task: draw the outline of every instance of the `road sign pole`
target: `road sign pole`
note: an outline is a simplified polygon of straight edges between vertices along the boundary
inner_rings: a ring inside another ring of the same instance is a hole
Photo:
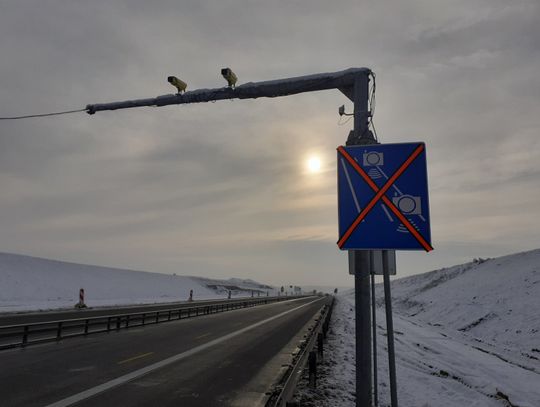
[[[370,255],[369,251],[355,250],[354,255],[355,283],[355,319],[356,341],[356,407],[372,407],[372,395],[371,330],[370,299]]]
[[[391,293],[388,260],[388,250],[383,250],[383,263],[385,303],[386,312],[387,332],[388,355],[390,383],[391,399],[391,407],[398,407],[397,393],[396,372],[395,362],[394,339],[393,321],[392,314]]]
[[[354,250],[355,293],[355,318],[356,340],[356,407],[372,407],[372,375],[371,344],[370,283],[371,255],[370,251]],[[354,85],[354,130],[350,133],[346,145],[360,145],[377,143],[368,128],[369,116],[368,108],[369,98],[369,75],[357,75]]]
[[[372,330],[373,352],[373,384],[374,402],[374,406],[378,406],[378,375],[377,358],[377,354],[376,321],[376,308],[375,285],[375,275],[373,270],[371,270],[371,299],[372,321]]]

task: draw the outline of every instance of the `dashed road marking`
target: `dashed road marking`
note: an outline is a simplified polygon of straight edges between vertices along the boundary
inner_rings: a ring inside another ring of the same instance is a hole
[[[142,354],[123,360],[116,363],[119,365],[124,364],[129,362],[143,358],[151,355],[155,353],[153,352],[149,352],[147,353]]]
[[[194,339],[201,339],[211,335],[211,333],[206,333],[204,334],[199,336]]]

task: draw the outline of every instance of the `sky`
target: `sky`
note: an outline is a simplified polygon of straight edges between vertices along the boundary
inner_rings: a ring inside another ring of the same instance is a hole
[[[0,117],[84,108],[88,104],[151,97],[175,92],[165,79],[172,74],[188,82],[188,90],[226,86],[219,69],[230,66],[242,83],[341,70],[351,67],[370,67],[377,75],[375,126],[381,143],[425,141],[427,151],[433,252],[398,252],[398,278],[472,260],[540,247],[540,105],[540,3],[536,0],[504,0],[311,1],[106,1],[0,0]],[[337,90],[275,98],[135,109],[0,122],[0,251],[71,261],[158,272],[217,277],[250,278],[272,284],[352,285],[346,254],[337,248],[336,146],[343,145],[353,124],[339,118],[338,107],[343,104],[350,113],[353,104]],[[321,159],[321,171],[310,173],[306,163],[312,155]]]

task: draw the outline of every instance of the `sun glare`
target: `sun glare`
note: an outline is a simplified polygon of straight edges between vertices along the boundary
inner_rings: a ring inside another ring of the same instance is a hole
[[[320,171],[321,169],[321,161],[319,157],[313,156],[314,157],[310,157],[307,162],[307,167],[310,173],[316,173]]]

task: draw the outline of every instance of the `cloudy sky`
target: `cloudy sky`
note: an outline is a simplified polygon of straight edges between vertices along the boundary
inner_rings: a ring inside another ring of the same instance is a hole
[[[0,0],[0,117],[82,108],[87,104],[156,96],[173,92],[165,77],[173,74],[188,82],[188,89],[225,86],[219,68],[231,66],[242,83],[366,66],[377,74],[377,106],[374,120],[381,142],[426,141],[427,150],[434,252],[398,253],[398,275],[403,276],[471,260],[540,247],[540,3],[536,0],[282,1],[199,0],[195,1],[20,1]],[[168,273],[222,277],[248,277],[275,284],[351,285],[345,253],[338,251],[335,147],[345,142],[352,123],[338,124],[337,108],[343,103],[350,112],[353,105],[336,90],[289,97],[138,109],[0,122],[0,251],[73,261]],[[322,172],[308,173],[305,161],[313,154],[322,159]]]

